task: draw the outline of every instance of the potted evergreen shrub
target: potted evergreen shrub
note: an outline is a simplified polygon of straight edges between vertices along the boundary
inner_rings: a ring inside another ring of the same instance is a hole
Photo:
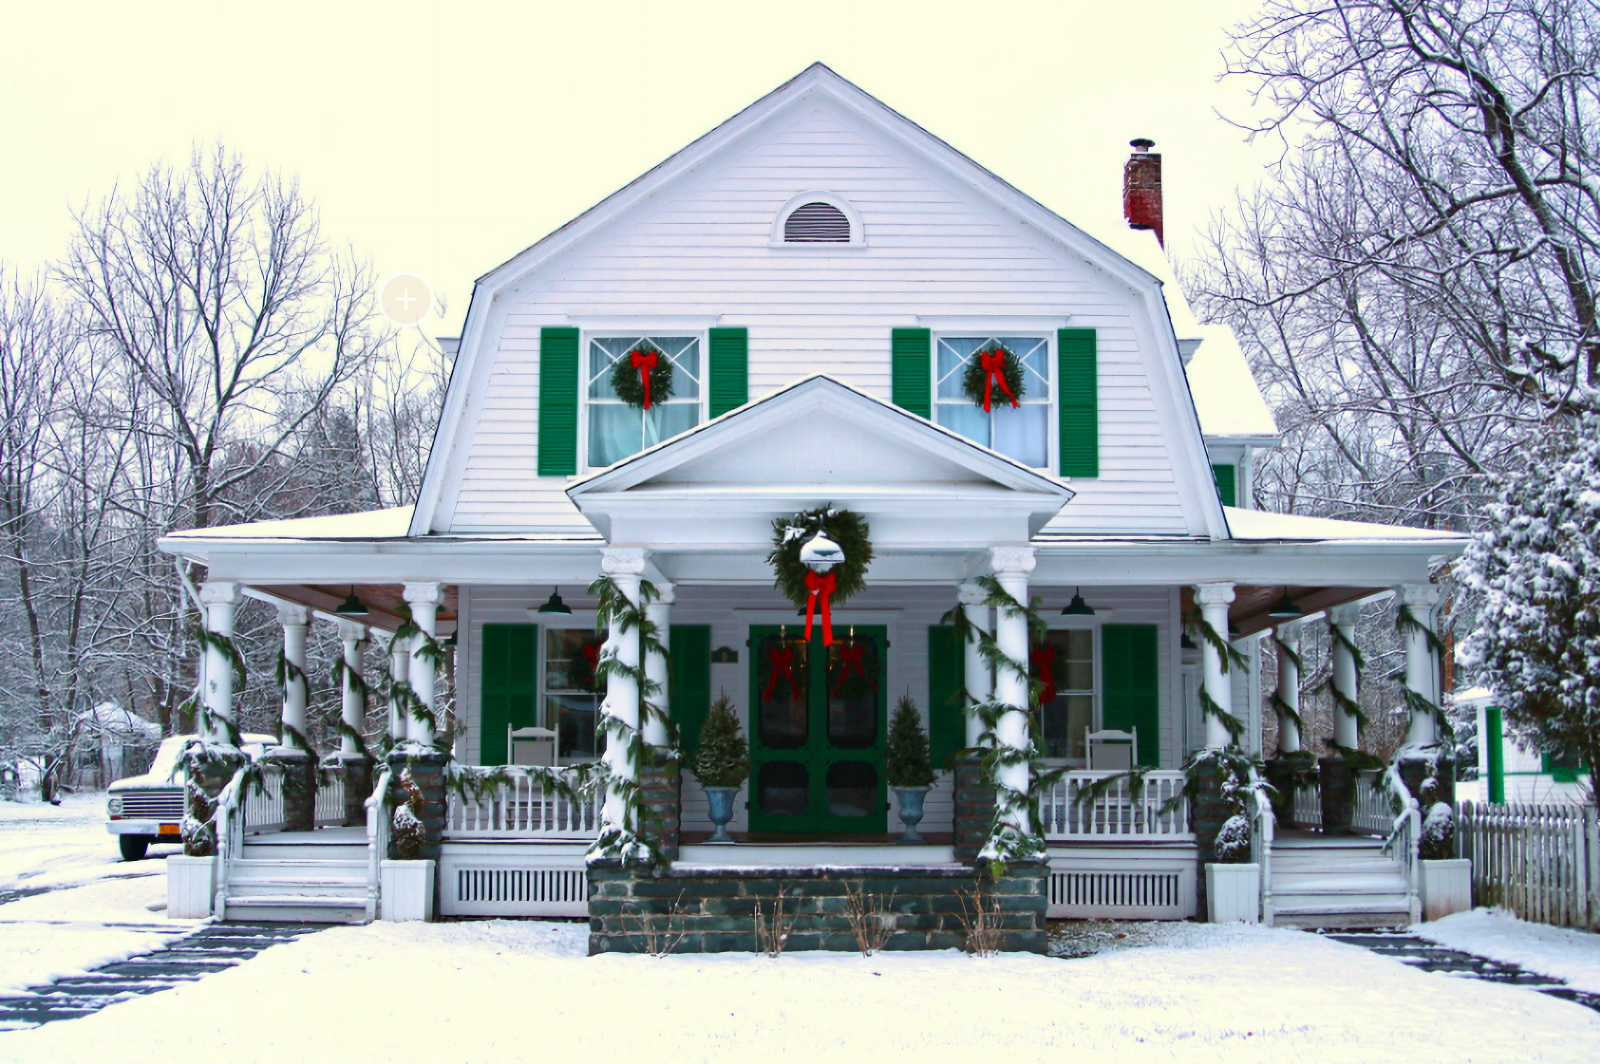
[[[699,747],[690,760],[689,766],[707,794],[710,818],[716,829],[708,844],[733,844],[735,840],[727,833],[727,825],[733,817],[736,796],[752,770],[748,747],[732,704],[724,690],[713,704],[699,734]]]
[[[897,842],[901,844],[920,844],[926,841],[915,829],[924,814],[924,799],[935,777],[931,761],[929,738],[923,726],[916,705],[907,693],[899,699],[890,724],[886,768],[889,786],[895,791],[905,832]]]
[[[398,785],[408,797],[395,808],[392,818],[393,844],[398,859],[380,861],[380,880],[381,918],[388,921],[428,921],[433,916],[435,861],[421,859],[427,832],[421,819],[424,797],[407,768],[399,776]]]
[[[1238,922],[1259,923],[1261,915],[1260,865],[1251,861],[1253,834],[1250,805],[1258,790],[1265,790],[1270,798],[1272,791],[1254,774],[1259,762],[1234,746],[1198,754],[1196,761],[1210,759],[1220,770],[1220,797],[1222,805],[1229,815],[1222,824],[1213,843],[1214,860],[1205,864],[1207,915],[1212,923]]]

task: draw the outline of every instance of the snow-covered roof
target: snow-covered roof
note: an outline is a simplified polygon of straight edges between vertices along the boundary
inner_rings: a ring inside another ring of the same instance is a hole
[[[1461,533],[1314,517],[1223,507],[1234,540],[1279,541],[1435,541],[1443,548],[1462,548],[1469,538]]]
[[[245,538],[256,539],[322,539],[339,540],[405,538],[414,507],[404,506],[350,514],[331,515],[287,520],[273,520],[242,524],[210,527],[176,532],[165,538],[180,540]]]
[[[1278,437],[1276,424],[1231,327],[1223,324],[1206,324],[1197,327],[1201,342],[1185,369],[1204,435],[1208,437]]]
[[[159,726],[111,702],[105,702],[79,714],[79,719],[85,721],[94,732],[111,737],[128,737],[155,741],[160,738],[161,731]]]

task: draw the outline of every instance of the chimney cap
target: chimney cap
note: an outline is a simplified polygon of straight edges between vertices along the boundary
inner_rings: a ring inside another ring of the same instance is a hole
[[[1141,152],[1147,151],[1156,144],[1153,140],[1146,138],[1137,138],[1129,142],[1131,146]]]

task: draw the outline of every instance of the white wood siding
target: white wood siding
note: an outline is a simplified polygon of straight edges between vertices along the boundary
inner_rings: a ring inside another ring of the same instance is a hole
[[[609,230],[542,268],[491,314],[485,343],[495,361],[479,396],[469,397],[460,441],[468,456],[458,485],[446,485],[437,528],[461,532],[587,526],[563,494],[567,479],[536,476],[539,333],[543,325],[626,318],[669,332],[672,320],[690,316],[749,329],[749,395],[755,400],[812,373],[827,373],[886,400],[890,394],[890,329],[935,319],[991,319],[1039,316],[1040,333],[1064,324],[1098,329],[1101,477],[1072,482],[1078,496],[1051,527],[1067,531],[1178,534],[1188,532],[1166,444],[1178,431],[1161,423],[1143,360],[1156,327],[1131,291],[1000,213],[979,197],[867,131],[839,108],[820,105],[763,131],[729,158],[712,161],[665,196],[619,219]],[[860,249],[769,248],[772,221],[789,198],[807,190],[826,190],[847,199],[863,221],[868,246]],[[1114,174],[1107,179],[1107,200],[1116,197]]]

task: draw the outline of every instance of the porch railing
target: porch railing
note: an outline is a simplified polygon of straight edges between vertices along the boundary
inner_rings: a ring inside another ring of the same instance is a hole
[[[1383,782],[1383,773],[1379,770],[1365,770],[1357,773],[1355,803],[1351,826],[1354,831],[1371,835],[1386,836],[1393,830],[1395,818],[1390,791]]]
[[[282,831],[286,825],[286,813],[283,790],[284,773],[281,767],[265,760],[256,763],[260,772],[259,781],[244,782],[241,798],[242,810],[242,834],[251,835]]]
[[[368,877],[366,915],[368,923],[376,920],[380,914],[381,863],[387,856],[390,825],[387,796],[391,780],[391,768],[385,763],[379,773],[372,794],[364,800],[368,854]]]
[[[500,782],[487,788],[477,797],[452,792],[448,798],[444,835],[457,839],[492,838],[516,838],[566,840],[588,840],[597,837],[599,830],[598,806],[594,799],[574,801],[549,789],[540,774],[516,767],[462,770],[487,775],[492,771]]]
[[[343,773],[336,770],[320,770],[317,777],[317,787],[314,803],[314,822],[316,827],[342,826],[345,819],[345,789]]]
[[[1383,848],[1402,864],[1407,884],[1411,924],[1420,922],[1422,916],[1420,870],[1421,817],[1418,803],[1405,786],[1393,765],[1380,776],[1374,772],[1373,786],[1382,802],[1390,809],[1399,808],[1399,812],[1392,817]],[[1358,787],[1358,813],[1360,791]]]
[[[1180,802],[1169,812],[1162,812],[1162,806],[1181,792],[1185,782],[1181,771],[1159,770],[1145,774],[1137,795],[1128,774],[1109,771],[1086,771],[1070,773],[1040,793],[1040,809],[1047,841],[1188,841],[1195,838],[1188,825],[1186,803]],[[1098,794],[1095,789],[1097,784],[1103,785]]]
[[[1251,859],[1259,867],[1259,897],[1261,922],[1269,927],[1275,925],[1273,896],[1271,890],[1272,880],[1271,860],[1275,833],[1275,821],[1271,801],[1258,786],[1252,792],[1253,807],[1251,811],[1252,828]],[[1259,779],[1252,769],[1252,775],[1259,784]]]
[[[1293,794],[1292,815],[1292,827],[1319,828],[1322,823],[1322,814],[1320,792],[1320,787],[1315,784],[1296,786]]]

